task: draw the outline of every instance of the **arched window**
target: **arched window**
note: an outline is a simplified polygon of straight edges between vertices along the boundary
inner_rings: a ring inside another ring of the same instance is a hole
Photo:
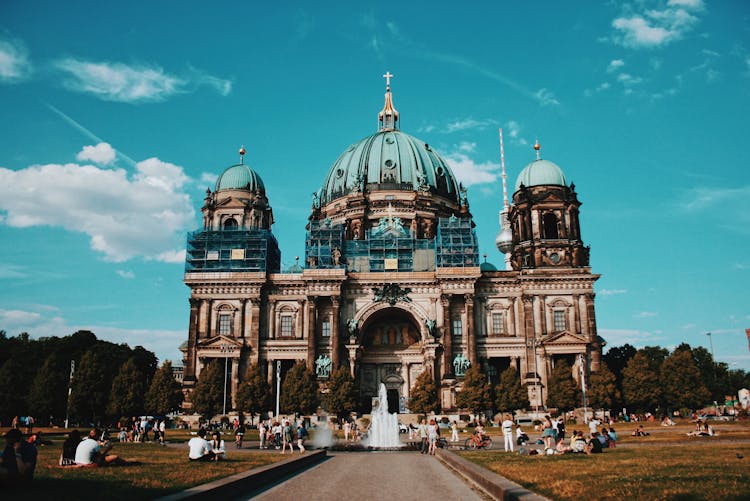
[[[558,225],[558,221],[557,216],[553,213],[548,213],[543,216],[544,238],[549,239],[559,239]]]
[[[223,229],[226,230],[235,230],[238,228],[238,224],[236,220],[233,218],[229,218],[224,221],[223,225]]]

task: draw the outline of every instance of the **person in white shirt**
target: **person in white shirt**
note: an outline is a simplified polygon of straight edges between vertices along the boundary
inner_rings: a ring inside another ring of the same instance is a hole
[[[504,436],[504,447],[506,452],[509,451],[514,452],[513,437],[513,427],[514,423],[510,414],[506,414],[504,419],[501,424],[502,431]]]
[[[458,426],[455,420],[454,420],[451,425],[451,433],[452,431],[451,437],[451,441],[456,443],[459,439],[458,428]]]
[[[210,461],[214,459],[214,455],[210,443],[205,439],[206,433],[205,429],[201,428],[198,432],[198,436],[191,438],[188,444],[190,449],[189,456],[190,461]]]
[[[218,461],[226,458],[225,441],[221,439],[221,435],[219,431],[215,431],[213,434],[213,439],[210,443],[211,449],[214,456],[213,460]]]
[[[102,442],[96,439],[101,435],[97,429],[92,429],[87,438],[80,442],[76,448],[74,464],[86,466],[112,466],[126,464],[126,461],[122,460],[116,455],[106,455],[112,449],[112,445],[110,441]]]
[[[160,434],[159,438],[160,442],[161,445],[165,445],[165,431],[166,429],[165,420],[162,420],[159,424],[159,430]]]
[[[602,422],[595,418],[592,418],[589,422],[590,433],[592,434],[598,431],[598,428],[601,423]]]

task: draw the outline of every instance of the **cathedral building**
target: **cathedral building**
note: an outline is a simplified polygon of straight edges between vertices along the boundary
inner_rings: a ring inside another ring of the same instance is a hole
[[[467,368],[478,365],[493,383],[508,366],[516,368],[533,406],[545,405],[548,375],[558,362],[566,360],[576,375],[598,370],[602,348],[596,327],[593,286],[598,277],[589,268],[589,252],[580,235],[578,194],[557,165],[538,156],[519,173],[510,205],[505,194],[496,246],[506,255],[507,271],[481,262],[467,193],[441,156],[428,143],[401,131],[387,72],[384,108],[379,112],[379,131],[346,147],[333,164],[313,200],[306,232],[304,261],[282,272],[279,246],[273,234],[272,193],[267,193],[261,177],[244,161],[245,149],[240,149],[241,162],[226,169],[204,199],[202,228],[188,235],[185,282],[191,291],[188,339],[181,348],[184,358],[184,387],[188,400],[202,369],[217,359],[225,365],[232,397],[248,366],[259,363],[270,383],[279,371],[281,378],[299,360],[316,373],[322,389],[333,369],[346,366],[354,377],[363,412],[367,412],[381,382],[387,386],[390,410],[408,410],[409,392],[420,373],[428,371],[437,382],[443,411],[457,410],[454,402]]]

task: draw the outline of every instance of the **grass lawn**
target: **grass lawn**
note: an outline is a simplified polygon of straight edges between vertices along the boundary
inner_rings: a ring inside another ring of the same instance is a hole
[[[142,444],[116,443],[112,453],[131,461],[139,461],[138,465],[120,467],[90,468],[64,468],[57,466],[63,438],[50,436],[54,444],[40,447],[35,477],[32,485],[17,493],[18,499],[37,500],[57,499],[62,500],[118,500],[151,499],[243,471],[289,458],[285,455],[233,451],[231,444],[227,443],[228,460],[208,463],[190,463],[187,457],[187,444],[176,448],[164,447],[151,443]]]
[[[556,500],[644,499],[653,500],[729,500],[750,499],[750,423],[733,423],[726,425],[714,425],[720,435],[710,438],[685,436],[692,426],[688,425],[666,429],[652,426],[646,428],[652,436],[639,438],[629,437],[630,427],[620,425],[618,430],[622,439],[618,447],[597,455],[571,454],[548,456],[541,455],[531,456],[492,451],[460,452],[461,456],[516,482],[533,491]]]

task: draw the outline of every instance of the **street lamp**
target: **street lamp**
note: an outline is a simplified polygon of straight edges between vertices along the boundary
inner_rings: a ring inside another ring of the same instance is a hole
[[[223,400],[223,415],[226,416],[227,390],[227,384],[228,362],[228,355],[232,350],[232,346],[227,344],[223,343],[220,346],[221,353],[223,354],[225,361],[224,381]]]

